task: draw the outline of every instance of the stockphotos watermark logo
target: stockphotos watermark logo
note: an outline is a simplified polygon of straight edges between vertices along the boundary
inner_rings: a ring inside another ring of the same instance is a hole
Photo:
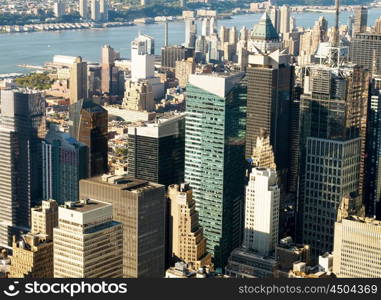
[[[25,283],[22,291],[22,285],[19,281],[15,281],[9,285],[7,289],[2,292],[9,297],[13,297],[19,295],[20,293],[27,294],[52,294],[69,295],[71,298],[79,294],[127,294],[127,283],[108,283],[103,281],[98,283],[90,283],[82,281],[78,283],[44,283],[36,282]]]

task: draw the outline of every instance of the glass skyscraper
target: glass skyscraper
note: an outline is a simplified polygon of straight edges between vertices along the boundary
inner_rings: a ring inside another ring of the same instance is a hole
[[[196,75],[191,75],[187,89],[187,100],[185,134],[185,180],[192,188],[200,218],[200,223],[205,231],[208,251],[214,254],[214,263],[217,268],[225,265],[231,250],[240,245],[242,225],[242,211],[244,195],[245,173],[245,125],[247,94],[247,87],[243,79],[243,72],[231,75],[220,74]]]

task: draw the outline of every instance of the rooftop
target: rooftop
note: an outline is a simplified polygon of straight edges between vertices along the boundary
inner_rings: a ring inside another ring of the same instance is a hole
[[[77,202],[66,202],[63,206],[64,208],[84,213],[93,210],[108,206],[112,205],[111,204],[103,202],[88,199],[84,199]]]
[[[121,190],[133,192],[140,192],[144,190],[152,189],[156,189],[163,186],[158,184],[157,184],[144,180],[136,179],[132,177],[121,175],[122,176],[104,174],[103,176],[99,176],[88,179],[84,179],[83,181],[91,181],[108,186],[113,186]]]
[[[270,18],[267,13],[264,13],[259,22],[255,25],[254,26],[251,37],[253,39],[259,39],[268,41],[272,40],[279,41],[279,36],[274,27]]]

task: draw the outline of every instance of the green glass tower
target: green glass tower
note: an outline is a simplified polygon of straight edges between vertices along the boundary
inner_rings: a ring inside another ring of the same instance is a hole
[[[224,267],[231,251],[241,243],[241,237],[245,176],[245,128],[247,93],[247,87],[243,78],[243,73],[223,74],[191,75],[187,89],[187,98],[185,140],[185,181],[191,185],[199,214],[200,222],[204,229],[207,240],[207,248],[214,256],[214,263],[217,268]]]

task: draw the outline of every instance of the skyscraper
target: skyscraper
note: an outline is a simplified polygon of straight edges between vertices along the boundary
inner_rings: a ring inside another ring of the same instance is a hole
[[[54,13],[55,17],[59,18],[63,16],[65,13],[65,3],[61,0],[56,0],[54,3]]]
[[[90,0],[91,2],[91,19],[96,22],[100,21],[101,20],[100,7],[100,0]]]
[[[111,94],[115,94],[118,90],[119,80],[119,70],[115,66],[115,60],[120,58],[119,52],[115,51],[112,47],[108,45],[104,45],[102,49],[101,68],[102,68],[101,79],[101,88],[103,93]]]
[[[114,220],[123,223],[123,277],[132,278],[160,278],[164,276],[165,251],[165,234],[166,216],[165,187],[161,185],[156,184],[142,180],[135,179],[131,177],[103,175],[102,177],[96,177],[80,181],[80,198],[95,198],[108,203],[112,204]]]
[[[303,243],[311,246],[313,259],[322,254],[333,250],[333,230],[337,209],[343,196],[350,193],[355,192],[362,194],[362,179],[361,175],[364,171],[365,133],[364,120],[366,120],[367,94],[367,73],[360,67],[350,64],[346,64],[336,68],[320,65],[314,65],[310,67],[305,78],[304,93],[301,97],[300,112],[300,145],[301,149],[300,166],[299,217],[300,216],[298,228],[302,228]]]
[[[380,220],[381,216],[381,138],[381,76],[376,74],[372,78],[370,101],[370,106],[368,119],[367,142],[366,155],[367,153],[365,172],[365,183],[364,202],[366,209],[367,216],[375,217]]]
[[[123,274],[123,225],[113,220],[112,205],[108,203],[87,199],[76,202],[69,202],[59,208],[58,213],[58,227],[54,228],[54,278],[121,278]]]
[[[131,44],[131,76],[132,80],[146,79],[154,76],[154,39],[146,35],[139,35]]]
[[[280,31],[280,27],[281,17],[279,7],[275,6],[269,9],[268,14],[270,15],[271,21],[273,25],[277,32],[278,34]]]
[[[140,126],[132,126],[128,128],[128,142],[129,146],[128,159],[128,171],[129,175],[135,178],[149,181],[161,184],[167,186],[171,184],[183,182],[184,178],[185,125],[185,119],[184,114],[166,114],[157,118],[152,122],[148,122]]]
[[[88,17],[88,9],[89,11],[88,4],[88,0],[79,0],[79,9],[80,15],[83,19],[87,19]]]
[[[352,41],[351,52],[351,58],[352,62],[361,66],[372,72],[375,66],[377,70],[381,70],[381,33],[355,33]]]
[[[282,192],[287,183],[287,175],[289,155],[288,156],[289,146],[288,134],[290,119],[290,112],[293,82],[293,68],[289,63],[289,55],[278,50],[265,54],[249,55],[249,65],[247,69],[248,92],[247,109],[246,144],[246,158],[250,158],[258,136],[260,136],[261,130],[265,130],[269,136],[271,144],[274,150],[275,160],[280,176]]]
[[[155,52],[154,39],[149,36],[140,34],[131,44],[131,79],[133,82],[137,82],[141,80],[147,81],[152,87],[153,94],[155,99],[159,99],[161,100],[164,94],[164,84],[160,82],[160,78],[155,76]]]
[[[89,150],[86,145],[77,141],[67,133],[59,132],[57,128],[51,125],[51,127],[45,139],[42,143],[43,160],[43,199],[55,199],[59,204],[63,204],[66,201],[77,201],[79,194],[79,180],[89,176]]]
[[[190,48],[195,48],[195,44],[197,36],[197,25],[195,21],[195,19],[191,18],[187,18],[189,19],[185,19],[185,47]]]
[[[246,188],[245,213],[244,240],[241,248],[234,249],[230,257],[228,265],[225,272],[232,277],[273,277],[276,265],[274,252],[278,242],[279,215],[280,195],[280,190],[277,184],[277,174],[275,169],[255,168],[250,175],[249,181]]]
[[[370,218],[364,217],[364,213],[362,205],[361,198],[356,195],[346,195],[343,199],[340,205],[337,220],[335,224],[333,260],[333,272],[339,278],[381,278],[381,221]]]
[[[70,104],[75,103],[81,99],[86,100],[88,96],[87,77],[87,62],[84,62],[81,57],[77,57],[75,61],[72,65],[70,69],[70,78],[69,82],[70,96]]]
[[[358,33],[363,33],[367,31],[368,10],[368,8],[363,6],[359,6],[354,9],[354,26],[353,30],[355,34]]]
[[[106,22],[108,21],[109,7],[109,0],[100,0],[100,14],[102,21]]]
[[[70,106],[69,110],[70,124],[70,135],[79,142],[85,144],[89,149],[89,173],[91,177],[107,173],[108,169],[108,112],[101,106],[89,100],[85,101],[82,100]]]
[[[165,47],[161,49],[161,67],[166,68],[174,71],[176,67],[176,62],[178,61],[185,60],[188,58],[193,57],[193,53],[194,53],[193,49],[187,48],[183,46],[168,46],[170,47]]]
[[[41,201],[42,194],[41,140],[45,135],[46,126],[45,119],[45,102],[41,93],[29,90],[1,90],[1,113],[0,136],[0,182],[0,246],[7,247],[12,245],[12,235],[17,235],[22,231],[28,231],[30,224],[30,208]]]
[[[274,251],[278,241],[279,212],[280,196],[279,188],[277,185],[277,175],[274,169],[256,168],[250,175],[249,183],[246,188],[245,215],[244,240],[243,247],[249,249],[254,249],[261,255],[265,256],[270,254]]]
[[[172,255],[176,258],[180,259],[188,264],[192,264],[193,270],[197,270],[202,267],[207,266],[211,266],[211,256],[206,249],[206,240],[203,234],[203,228],[199,225],[198,214],[195,207],[195,202],[192,196],[192,191],[187,184],[184,183],[180,185],[172,185],[168,187],[168,197],[170,201],[171,221],[171,231]]]
[[[241,241],[242,212],[244,189],[244,154],[246,105],[247,89],[245,84],[242,80],[243,73],[235,74],[191,75],[187,87],[187,95],[185,149],[185,182],[189,183],[193,191],[193,195],[200,217],[200,224],[204,229],[208,251],[214,254],[214,264],[218,267],[224,267],[231,250],[239,245]]]
[[[290,32],[290,19],[291,15],[290,12],[290,7],[287,5],[282,5],[284,6],[280,7],[280,23],[279,30],[280,34],[284,34]]]

